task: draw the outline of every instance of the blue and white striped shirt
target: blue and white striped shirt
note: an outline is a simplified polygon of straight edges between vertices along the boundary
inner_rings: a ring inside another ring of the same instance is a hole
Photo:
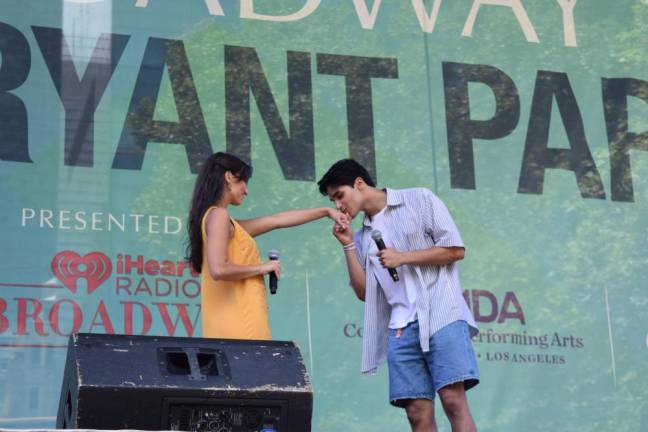
[[[390,230],[395,250],[402,251],[428,249],[434,247],[465,247],[456,226],[445,205],[434,193],[424,188],[400,189],[387,189],[387,207],[385,211],[385,222]],[[472,333],[477,333],[477,328],[474,319],[463,297],[459,277],[458,263],[452,263],[444,266],[430,265],[415,265],[410,267],[416,275],[417,302],[416,306],[420,332],[420,346],[424,352],[429,351],[429,339],[436,331],[457,320],[465,320],[469,325]],[[363,373],[372,373],[387,359],[388,326],[390,317],[390,308],[383,291],[371,269],[368,254],[371,240],[371,227],[369,217],[365,215],[362,228],[357,231],[354,238],[357,256],[365,273],[366,286],[365,297],[362,365],[361,369]]]

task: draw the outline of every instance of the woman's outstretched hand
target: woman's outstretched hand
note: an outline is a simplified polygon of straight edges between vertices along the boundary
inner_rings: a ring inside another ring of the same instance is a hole
[[[331,217],[334,221],[332,232],[333,234],[342,245],[346,245],[353,242],[353,233],[351,227],[351,217],[347,213],[343,213],[336,210],[331,209]]]
[[[328,216],[334,221],[336,225],[345,230],[350,227],[351,219],[349,215],[341,212],[335,209],[329,208],[329,212]]]

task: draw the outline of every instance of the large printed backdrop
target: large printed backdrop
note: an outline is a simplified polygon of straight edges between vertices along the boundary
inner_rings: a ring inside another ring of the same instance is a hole
[[[200,336],[199,280],[183,263],[187,205],[200,160],[213,151],[228,150],[252,162],[255,169],[247,201],[232,213],[241,219],[289,208],[328,205],[313,183],[336,160],[350,155],[367,165],[384,187],[426,186],[447,203],[464,237],[468,252],[461,266],[464,294],[482,330],[475,340],[483,382],[468,395],[480,431],[639,431],[648,423],[647,357],[648,171],[648,5],[642,1],[585,1],[300,0],[66,1],[2,0],[0,22],[0,428],[53,427],[68,336],[72,331],[188,336]],[[302,349],[315,391],[314,431],[408,430],[403,412],[387,406],[386,368],[375,377],[359,376],[362,307],[348,287],[341,252],[326,221],[262,236],[259,249],[280,248],[285,270],[278,295],[269,299],[274,338],[296,340]]]

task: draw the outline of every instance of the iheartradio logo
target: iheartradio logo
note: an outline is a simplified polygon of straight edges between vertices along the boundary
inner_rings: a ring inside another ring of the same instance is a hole
[[[77,282],[80,277],[86,279],[87,291],[88,295],[98,288],[112,273],[112,263],[106,255],[100,252],[92,252],[82,256],[72,251],[62,251],[53,258],[51,265],[52,272],[61,283],[75,294],[77,290]]]

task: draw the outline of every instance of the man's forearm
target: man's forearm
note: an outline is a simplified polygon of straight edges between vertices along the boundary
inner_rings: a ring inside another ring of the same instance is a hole
[[[427,249],[416,250],[410,251],[401,251],[399,252],[401,264],[416,265],[435,265],[440,266],[449,264],[463,259],[465,254],[464,248],[460,247],[434,247]]]
[[[363,301],[365,300],[365,284],[366,284],[364,271],[358,261],[355,249],[345,250],[344,252],[351,285],[359,299]]]

